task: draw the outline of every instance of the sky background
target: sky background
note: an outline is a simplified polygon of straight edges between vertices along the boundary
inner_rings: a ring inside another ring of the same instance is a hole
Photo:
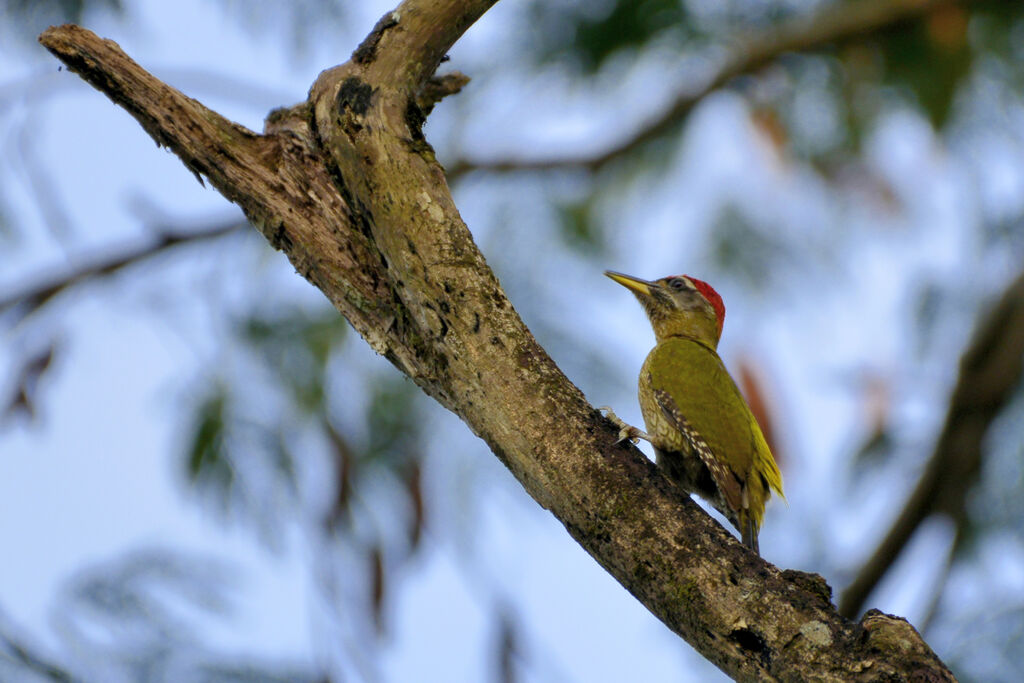
[[[195,619],[209,647],[248,660],[274,660],[330,666],[331,638],[316,607],[320,599],[295,529],[286,525],[270,550],[241,522],[211,521],[211,510],[186,488],[179,462],[183,439],[179,400],[198,381],[196,365],[217,352],[200,302],[175,303],[176,297],[202,298],[206,284],[245,297],[246,282],[233,282],[253,260],[265,259],[266,277],[309,301],[320,296],[294,274],[282,255],[238,243],[218,245],[191,263],[139,266],[156,277],[116,277],[90,288],[104,291],[52,312],[64,335],[39,422],[10,429],[0,445],[0,547],[9,548],[0,571],[4,615],[48,649],[62,651],[63,626],[54,615],[67,584],[84,567],[98,567],[126,554],[175,551],[220,568],[228,577],[228,612],[215,618]],[[502,592],[522,597],[537,643],[524,644],[541,662],[540,680],[612,680],[643,673],[650,680],[676,675],[685,645],[638,605],[573,542],[554,519],[540,511],[455,418],[432,411],[442,447],[454,443],[488,473],[482,479],[489,501],[473,524],[485,547],[471,552],[502,580]],[[35,153],[49,161],[64,204],[72,210],[70,243],[76,247],[143,237],[132,203],[152,201],[167,214],[188,219],[241,215],[214,191],[202,188],[173,155],[155,146],[132,119],[38,48],[3,54],[0,79],[20,85],[29,80],[59,89],[59,107],[41,122]],[[270,108],[302,100],[318,70],[343,60],[387,7],[353,7],[352,31],[334,47],[296,58],[285,37],[250,32],[213,3],[143,3],[129,5],[125,20],[99,19],[87,27],[113,40],[154,74],[255,131]],[[490,589],[471,585],[457,546],[444,543],[421,558],[401,586],[392,631],[377,655],[382,680],[478,680],[488,669],[490,630]],[[23,278],[65,261],[65,249],[43,229],[24,236],[37,244],[19,246],[19,262],[1,261],[3,282],[17,285]],[[5,192],[31,225],[43,219],[17,187]],[[360,343],[351,350],[352,362],[390,368]],[[218,85],[220,77],[233,85],[225,94]]]
[[[258,304],[265,310],[321,310],[324,298],[256,237],[237,235],[194,246],[80,288],[41,314],[3,332],[0,362],[6,368],[52,337],[57,343],[53,369],[44,376],[37,419],[12,421],[0,438],[0,623],[57,660],[73,661],[97,681],[130,676],[108,656],[119,643],[167,639],[143,614],[119,625],[89,608],[76,589],[134,566],[164,571],[193,600],[164,595],[158,603],[179,627],[172,639],[210,658],[386,681],[476,681],[492,677],[503,609],[515,625],[522,681],[703,681],[723,678],[619,587],[520,486],[459,420],[429,401],[420,401],[429,542],[391,575],[382,638],[366,627],[366,570],[344,542],[323,550],[309,520],[332,501],[330,463],[313,442],[297,466],[303,504],[291,507],[272,482],[262,488],[266,516],[257,523],[189,484],[181,461],[190,437],[187,410],[204,394],[215,369],[245,383],[253,365],[228,343],[230,323]],[[822,572],[835,590],[844,586],[901,505],[932,445],[978,310],[1018,274],[1022,252],[985,243],[977,226],[993,217],[1019,215],[1024,201],[1024,118],[1018,105],[996,126],[966,126],[960,136],[942,140],[919,113],[897,105],[864,135],[862,162],[896,197],[887,207],[866,190],[837,191],[773,145],[752,122],[746,98],[725,91],[705,98],[672,145],[678,159],[653,179],[639,172],[599,199],[606,251],[571,250],[553,224],[551,200],[567,201],[584,193],[580,177],[469,174],[452,188],[460,211],[527,325],[594,405],[611,404],[623,419],[640,424],[634,379],[653,338],[634,299],[601,275],[604,267],[651,278],[682,271],[712,281],[729,309],[720,351],[729,367],[753,367],[774,404],[788,502],[772,501],[760,539],[763,557],[783,568]],[[240,213],[151,140],[130,117],[26,39],[0,49],[0,123],[4,132],[0,188],[13,232],[0,260],[0,291],[7,292],[106,245],[142,243],[155,221],[201,226],[240,218]],[[706,62],[666,47],[614,62],[594,82],[581,84],[557,68],[537,71],[516,57],[532,35],[527,14],[507,0],[487,14],[452,51],[450,66],[474,77],[469,89],[439,105],[425,128],[442,161],[591,152],[640,122],[677,88],[708,68]],[[146,70],[257,132],[268,110],[301,101],[319,71],[343,61],[390,4],[346,3],[344,16],[296,46],[284,13],[189,0],[129,2],[122,17],[87,15],[85,26],[115,41]],[[869,604],[916,621],[924,616],[952,530],[938,521],[919,533]],[[713,257],[715,217],[724,203],[737,206],[778,231],[761,250],[765,261],[784,244],[800,243],[752,280],[731,276]],[[980,543],[974,563],[952,575],[945,600],[1024,595],[1024,545],[1012,534]],[[360,439],[360,395],[394,370],[351,334],[329,362],[330,406]],[[876,376],[890,380],[889,403],[902,459],[853,480],[850,460],[871,424],[863,386]],[[828,136],[839,115],[811,76],[794,107],[809,136]],[[926,335],[914,320],[923,289],[936,281],[955,291]],[[959,631],[940,628],[927,637],[942,657],[954,653]],[[58,193],[56,201],[40,201],[32,169],[44,169]],[[177,561],[202,577],[202,589],[172,574]],[[370,523],[386,537],[394,521],[382,513]],[[261,408],[269,421],[283,408],[269,400]]]

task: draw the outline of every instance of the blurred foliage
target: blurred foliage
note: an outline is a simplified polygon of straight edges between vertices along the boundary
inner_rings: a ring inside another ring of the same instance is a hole
[[[100,15],[110,15],[120,18],[126,16],[124,0],[0,0],[0,52],[18,51],[38,60],[43,57],[37,42],[37,35],[50,26],[68,23],[81,24]],[[17,226],[3,226],[0,220],[0,235],[18,233]],[[7,208],[4,193],[0,191],[0,214],[6,213]],[[0,117],[4,114],[4,98],[0,96]]]
[[[986,221],[983,227],[983,235],[989,246],[1005,248],[1009,253],[1024,254],[1024,215],[1006,216],[999,220]]]
[[[169,595],[183,596],[191,607],[218,612],[226,611],[228,605],[224,598],[229,572],[224,567],[163,552],[146,551],[83,572],[69,585],[69,602],[84,606],[84,612],[103,620],[110,619],[110,627],[127,631],[133,639],[165,643],[170,640],[197,638],[199,634],[188,631],[180,620],[180,605]]]
[[[1017,88],[1024,88],[1024,71],[1019,66],[1024,56],[1024,4],[991,0],[971,4],[939,7],[920,21],[898,22],[886,29],[802,52],[781,56],[754,76],[739,79],[729,86],[749,98],[752,122],[781,154],[795,154],[834,181],[848,182],[865,138],[896,103],[918,108],[939,131],[947,126],[958,100],[981,61],[1007,63],[1007,74],[1015,74]],[[637,61],[667,38],[683,53],[702,54],[708,46],[729,41],[745,33],[771,33],[773,26],[792,18],[797,6],[785,3],[729,2],[714,6],[668,0],[635,3],[624,0],[592,3],[564,0],[531,4],[535,60],[542,65],[553,62],[576,64],[583,76],[598,76],[612,57],[632,50]],[[591,185],[590,194],[562,207],[560,226],[570,248],[593,254],[595,232],[588,226],[586,208],[618,184],[673,160],[673,143],[686,119],[682,118],[650,144],[639,145],[615,160],[617,166],[631,168],[629,174],[598,174]],[[732,238],[717,239],[720,264],[733,263],[738,270],[725,269],[754,283],[749,265],[757,260],[774,269],[776,263],[758,252],[759,242],[736,239],[739,231],[732,230]],[[865,176],[859,165],[853,176],[881,202],[896,202],[886,179]],[[737,227],[731,208],[724,208],[720,220],[723,226]],[[780,243],[773,253],[782,254],[790,246]],[[652,117],[639,106],[640,118]],[[770,226],[763,226],[762,234],[772,233]]]
[[[894,455],[895,445],[891,432],[883,427],[870,432],[859,447],[855,449],[851,460],[853,476],[850,481],[851,486],[859,482],[858,480],[866,474],[886,464],[889,459]]]
[[[931,124],[940,145],[962,134],[968,116],[983,127],[1003,124],[999,117],[1020,111],[1020,92],[1024,87],[1024,2],[981,2],[940,7],[919,20],[897,22],[889,28],[781,58],[726,86],[746,99],[749,121],[788,171],[806,164],[825,180],[835,201],[868,199],[885,215],[908,212],[898,184],[864,162],[862,147],[895,110],[916,110]],[[627,20],[628,2],[535,4],[538,64],[557,62],[575,65],[583,76],[601,78],[603,68],[625,53],[637,60],[674,40],[683,52],[697,53],[745,32],[770,31],[770,25],[791,16],[784,3],[645,3]],[[786,274],[822,259],[811,243],[799,243],[770,213],[727,199],[714,217],[706,250],[716,268],[756,292],[774,285]],[[1018,408],[1007,409],[1000,432],[989,439],[1004,450],[992,454],[963,520],[952,554],[950,576],[978,562],[979,539],[991,540],[1008,531],[1020,541],[1024,511],[1020,503],[1024,480],[1021,468],[1024,434]],[[849,451],[849,496],[863,496],[857,484],[877,486],[877,477],[906,476],[927,454],[908,447],[901,414],[869,391],[863,392],[864,432]],[[911,328],[922,362],[931,362],[941,350],[948,351],[949,319],[972,320],[983,307],[953,281],[923,279]],[[986,645],[1001,664],[990,669],[968,655],[958,659],[965,680],[1018,680],[1017,666],[1006,666],[1005,660],[1023,633],[1020,606],[1010,604],[998,619],[1007,633],[986,627]],[[584,254],[592,251],[592,207],[621,184],[626,174],[595,173],[589,195],[559,207],[559,227],[567,245]],[[985,251],[1024,256],[1024,223],[1018,213],[979,221]],[[972,90],[981,78],[997,79],[1005,90],[987,122],[977,114]],[[945,605],[943,614],[953,622],[978,625],[986,616]],[[643,145],[616,158],[614,166],[643,168]],[[906,377],[883,377],[888,391],[899,392]],[[670,134],[679,137],[687,122],[685,111]],[[639,121],[658,115],[637,106]],[[673,149],[667,135],[657,150]],[[935,590],[941,595],[947,579],[940,579]]]
[[[956,671],[963,672],[958,679],[966,683],[1016,683],[1024,679],[1024,659],[1020,656],[1024,649],[1024,604],[1004,604],[992,610],[979,610],[966,605],[967,619],[957,615],[959,626],[951,640],[956,643],[954,651],[947,657],[947,663]]]
[[[914,325],[917,353],[920,357],[928,350],[930,344],[934,339],[934,333],[938,326],[941,318],[946,297],[939,283],[931,282],[926,282],[921,285],[920,291],[916,297],[916,307]]]
[[[217,0],[223,9],[234,15],[234,20],[247,26],[253,31],[287,38],[293,51],[300,54],[309,48],[311,40],[333,31],[350,18],[347,0],[293,0],[287,3],[228,0]],[[121,19],[130,3],[120,0],[0,0],[1,15],[11,20],[9,25],[0,27],[15,30],[10,34],[24,46],[34,46],[37,34],[49,26],[67,23],[82,24],[89,15],[110,14]]]
[[[591,253],[603,251],[604,241],[600,222],[594,219],[594,197],[590,196],[581,201],[570,201],[562,202],[556,205],[559,219],[557,224],[565,245],[577,251]]]
[[[768,229],[748,217],[745,210],[730,202],[722,207],[712,230],[709,244],[710,261],[715,267],[729,273],[746,284],[751,290],[761,290],[770,286],[773,273],[786,266],[792,252],[787,245],[774,237]]]
[[[967,39],[968,9],[956,6],[948,6],[936,10],[924,21],[893,29],[878,36],[876,44],[884,64],[885,74],[881,85],[894,85],[912,93],[918,104],[936,128],[941,128],[947,122],[958,88],[970,71],[974,56]]]
[[[227,616],[237,609],[232,599],[236,570],[218,561],[161,550],[146,550],[132,553],[108,562],[81,570],[68,586],[56,615],[56,625],[83,660],[94,662],[81,680],[113,680],[146,681],[175,680],[260,683],[311,682],[318,679],[314,673],[305,668],[261,664],[258,658],[236,662],[208,645],[210,635],[205,628],[211,615]]]
[[[8,208],[7,209],[8,199],[4,194],[2,188],[0,188],[0,244],[13,240],[17,236],[14,227]]]
[[[324,391],[327,374],[327,364],[331,350],[344,341],[349,324],[332,309],[326,308],[312,317],[301,311],[289,311],[271,318],[254,315],[241,322],[238,329],[243,342],[264,357],[267,365],[288,390],[301,410],[307,413],[320,411],[325,401]]]
[[[969,524],[967,541],[972,541],[983,533],[1008,533],[1024,543],[1024,498],[1021,494],[1024,489],[1024,383],[1017,390],[1013,399],[994,426],[990,438],[990,454],[983,464],[981,483],[968,502],[967,511]],[[964,550],[970,550],[969,542]]]
[[[967,27],[967,36],[970,49],[977,54],[990,56],[1007,63],[1019,63],[1024,57],[1024,44],[1021,39],[1024,34],[1024,10],[1019,3],[994,0],[988,0],[971,7]],[[1018,87],[1024,86],[1024,75],[1017,69],[1014,82]]]
[[[81,23],[84,13],[94,11],[109,11],[119,14],[125,10],[121,0],[2,0],[3,13],[15,22],[30,26],[43,26],[66,23]]]
[[[687,13],[679,0],[597,0],[590,2],[568,2],[562,0],[554,2],[536,2],[530,5],[532,36],[536,42],[537,58],[542,62],[557,59],[569,59],[585,73],[594,73],[611,57],[627,50],[637,51],[667,33],[678,36],[685,32]]]
[[[259,297],[234,325],[226,358],[205,372],[192,398],[191,421],[182,451],[182,468],[192,485],[276,539],[284,524],[301,524],[312,547],[327,604],[340,612],[352,609],[337,585],[353,588],[378,637],[386,632],[386,615],[396,573],[420,550],[430,504],[424,485],[426,429],[421,391],[394,371],[347,367],[348,324],[330,307],[268,311]],[[972,106],[967,88],[983,67],[999,74],[1009,89],[1007,111],[1017,106],[1024,83],[1024,3],[986,0],[941,8],[919,21],[899,22],[887,30],[781,57],[725,87],[744,101],[749,122],[772,152],[772,161],[797,181],[822,182],[829,203],[875,203],[887,211],[905,210],[896,189],[861,157],[862,145],[893,110],[916,109],[940,136],[948,135]],[[736,35],[764,32],[807,8],[809,3],[744,0],[536,0],[525,7],[530,36],[524,59],[543,69],[568,65],[591,83],[672,50],[687,56],[737,48]],[[201,644],[163,601],[167,593],[181,594],[199,610],[225,610],[223,575],[195,573],[177,558],[152,556],[82,575],[71,592],[73,607],[110,632],[121,629],[127,643],[142,643],[134,661],[140,672],[161,672],[159,659],[184,643]],[[631,148],[567,193],[541,192],[555,220],[539,230],[557,230],[560,244],[588,260],[605,255],[614,233],[606,224],[608,199],[657,187],[683,156],[688,111],[651,142]],[[713,271],[760,292],[822,258],[804,234],[787,230],[781,219],[735,199],[746,191],[740,187],[707,218],[709,240],[701,245]],[[971,502],[953,573],[978,557],[981,537],[1021,536],[1024,440],[1019,399],[992,440],[999,445]],[[963,625],[964,643],[983,641],[993,656],[980,663],[966,645],[959,663],[979,679],[1018,674],[1021,621],[1021,606],[1008,604],[1002,613],[944,605],[946,619]],[[290,34],[292,49],[297,51],[347,17],[345,0],[308,0],[282,4],[227,1],[220,7],[255,31]],[[850,472],[890,476],[907,450],[897,411],[872,409],[870,396],[853,404],[867,407],[864,434],[849,451]],[[923,361],[948,336],[943,325],[964,307],[978,306],[960,284],[939,278],[922,282],[913,327]],[[81,20],[90,11],[124,14],[122,0],[2,0],[6,19],[31,40],[37,25]],[[606,357],[555,325],[544,337],[550,348],[566,348],[563,366],[570,375],[614,374]],[[497,609],[496,670],[510,678],[519,671],[528,634],[508,608]],[[50,364],[51,350],[28,358],[5,406],[10,414],[32,413],[36,386]],[[1020,214],[980,222],[986,250],[1022,253],[1024,226]],[[189,680],[294,680],[288,676],[225,666],[214,659],[189,669]],[[658,115],[641,99],[609,139],[618,139]],[[303,469],[320,457],[331,474],[310,480]],[[523,305],[544,300],[543,289],[524,289]],[[841,244],[840,230],[819,226],[828,239]],[[600,93],[587,106],[601,108],[610,91]],[[516,192],[515,204],[530,202]]]
[[[190,430],[193,435],[187,458],[187,470],[190,480],[196,483],[209,483],[224,491],[229,491],[233,480],[232,468],[228,461],[225,446],[225,411],[228,398],[223,387],[217,386],[197,405],[193,429]]]
[[[417,410],[419,390],[414,384],[403,377],[389,373],[371,388],[366,420],[368,435],[364,460],[369,463],[377,463],[387,466],[406,462],[416,457],[420,448],[420,420]]]
[[[5,426],[18,417],[24,417],[31,422],[38,415],[36,406],[39,396],[39,386],[53,366],[55,354],[59,345],[57,341],[50,340],[48,344],[23,358],[17,363],[13,373],[14,377],[13,388],[7,399],[0,403],[0,427]]]
[[[303,424],[323,414],[330,355],[345,340],[347,322],[332,309],[325,306],[311,315],[297,308],[274,316],[254,313],[235,324],[236,340],[254,355],[242,361],[242,370],[228,362],[210,373],[208,388],[195,407],[185,465],[188,478],[216,499],[225,512],[237,510],[258,522],[267,538],[273,537],[281,519],[288,519],[285,509],[301,503],[295,449],[300,447]],[[270,405],[292,406],[284,411],[267,410]],[[304,418],[296,421],[296,412]]]
[[[363,587],[363,603],[378,635],[384,634],[391,579],[420,547],[427,505],[422,485],[422,394],[412,382],[389,367],[368,376],[364,391],[332,384],[332,362],[345,352],[349,324],[325,303],[310,311],[296,308],[273,314],[255,312],[234,325],[236,340],[244,353],[213,371],[214,390],[196,407],[187,465],[193,480],[219,501],[221,507],[257,524],[272,546],[284,520],[305,519],[306,533],[316,540],[313,554],[322,556],[321,587],[337,619],[357,619],[362,612],[346,610],[347,601],[338,598],[335,571],[346,571],[345,584]],[[333,471],[333,479],[302,477],[313,467]],[[351,558],[363,558],[359,579],[352,575]]]
[[[220,0],[227,11],[234,15],[235,19],[254,32],[262,33],[274,38],[286,37],[290,42],[289,47],[297,54],[301,55],[309,48],[312,41],[332,36],[350,17],[348,0],[293,0],[285,3],[269,1],[259,2],[248,0]]]
[[[30,683],[34,681],[51,681],[59,683],[70,683],[75,680],[65,667],[33,645],[28,645],[31,639],[10,623],[7,618],[0,625],[0,680],[23,681]]]

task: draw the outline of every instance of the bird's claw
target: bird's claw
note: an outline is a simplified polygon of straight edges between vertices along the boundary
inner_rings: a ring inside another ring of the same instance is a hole
[[[597,409],[606,415],[604,416],[619,429],[617,444],[627,440],[635,444],[639,441],[642,431],[628,424],[618,417],[609,406],[602,406]]]
[[[627,440],[634,444],[639,444],[640,436],[636,433],[640,431],[637,428],[627,425],[619,430],[619,437],[615,444],[621,443]]]

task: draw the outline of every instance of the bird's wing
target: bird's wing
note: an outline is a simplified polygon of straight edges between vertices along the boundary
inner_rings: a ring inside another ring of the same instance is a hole
[[[708,469],[727,505],[733,510],[738,511],[743,510],[748,506],[744,500],[744,487],[725,462],[716,458],[711,448],[702,436],[692,426],[683,414],[670,393],[660,389],[653,389],[655,399],[664,416],[684,437],[692,450]]]

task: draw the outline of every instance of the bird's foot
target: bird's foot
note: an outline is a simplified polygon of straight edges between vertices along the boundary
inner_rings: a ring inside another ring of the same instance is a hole
[[[616,443],[620,443],[624,441],[628,440],[635,444],[641,439],[650,441],[650,436],[643,431],[627,423],[617,416],[609,406],[603,406],[597,409],[604,414],[606,418],[619,428],[619,438]]]

